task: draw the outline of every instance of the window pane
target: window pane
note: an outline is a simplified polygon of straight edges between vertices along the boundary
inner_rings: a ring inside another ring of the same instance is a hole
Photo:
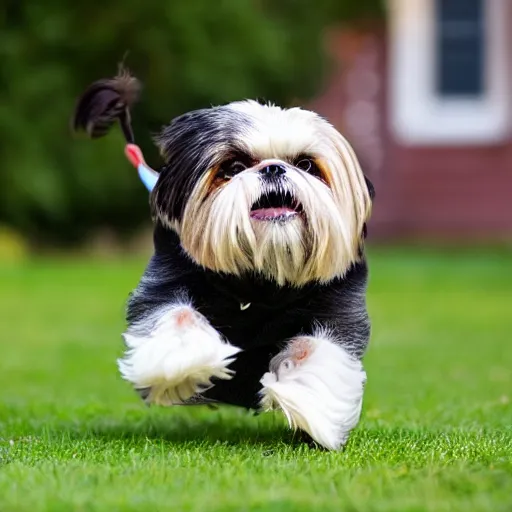
[[[480,96],[484,91],[484,0],[436,0],[436,16],[437,38],[436,45],[437,61],[437,92],[443,96]]]

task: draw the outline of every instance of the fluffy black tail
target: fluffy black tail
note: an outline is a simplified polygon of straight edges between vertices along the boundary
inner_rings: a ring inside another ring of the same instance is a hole
[[[98,138],[104,136],[115,122],[119,122],[127,143],[135,143],[131,124],[130,107],[137,101],[140,90],[140,82],[125,70],[121,69],[117,76],[111,79],[104,79],[95,82],[88,87],[79,99],[76,106],[73,119],[73,130],[78,131],[83,130],[92,138]]]

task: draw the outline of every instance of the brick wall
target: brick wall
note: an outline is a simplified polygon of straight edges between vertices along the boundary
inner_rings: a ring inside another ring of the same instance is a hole
[[[343,28],[330,32],[327,37],[327,48],[333,58],[334,68],[325,89],[310,106],[331,120],[352,143],[358,153],[365,172],[373,182],[377,192],[370,232],[372,238],[459,239],[484,239],[495,240],[512,239],[512,142],[494,146],[444,147],[405,147],[396,142],[389,132],[387,120],[387,59],[385,26],[381,23],[365,23],[357,27]]]

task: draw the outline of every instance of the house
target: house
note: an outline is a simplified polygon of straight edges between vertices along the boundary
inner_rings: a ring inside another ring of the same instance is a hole
[[[343,27],[329,34],[328,47],[337,67],[325,89],[311,106],[330,119],[353,144],[360,157],[365,172],[374,183],[377,192],[370,232],[375,238],[398,238],[502,241],[512,239],[512,0],[388,0],[386,21],[363,22],[357,26]]]

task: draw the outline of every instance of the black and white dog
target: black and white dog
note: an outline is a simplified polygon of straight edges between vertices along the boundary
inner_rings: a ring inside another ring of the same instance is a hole
[[[326,449],[340,449],[360,419],[366,375],[361,361],[369,340],[370,324],[366,307],[367,266],[364,254],[364,242],[374,189],[364,175],[350,145],[331,124],[313,112],[297,108],[285,109],[248,100],[183,114],[171,122],[155,140],[165,161],[158,174],[146,168],[154,177],[150,199],[154,223],[154,253],[139,285],[129,300],[125,340],[127,351],[119,363],[120,372],[138,391],[146,402],[161,405],[223,403],[261,410],[281,409],[291,426],[305,431]],[[96,82],[81,96],[75,115],[75,129],[83,128],[93,137],[103,135],[115,119],[119,120],[129,144],[127,154],[136,166],[146,166],[133,141],[129,109],[137,95],[138,81],[125,73],[113,79]]]

